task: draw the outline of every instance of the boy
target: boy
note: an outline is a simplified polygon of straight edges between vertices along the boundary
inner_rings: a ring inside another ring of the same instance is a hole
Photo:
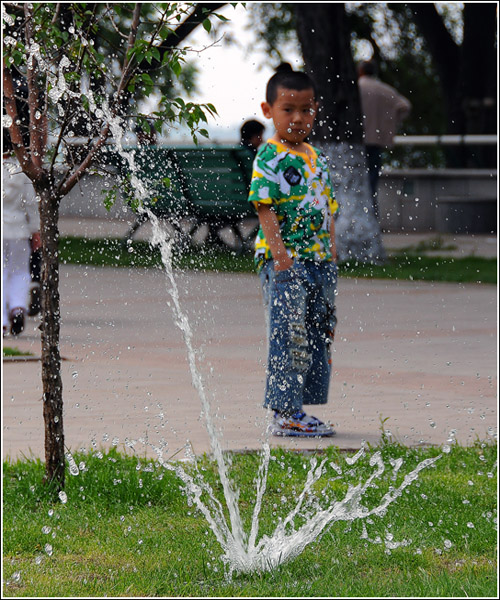
[[[283,65],[268,82],[265,101],[261,106],[265,117],[273,120],[276,132],[259,150],[255,160],[249,199],[256,207],[260,224],[255,246],[255,259],[262,283],[269,335],[269,352],[264,406],[275,410],[271,430],[274,435],[313,437],[334,435],[335,431],[317,418],[304,414],[303,404],[323,404],[327,403],[331,366],[330,356],[336,322],[335,301],[337,275],[334,219],[338,206],[333,195],[325,157],[304,140],[310,134],[318,106],[314,83],[306,74],[293,71],[289,65]]]

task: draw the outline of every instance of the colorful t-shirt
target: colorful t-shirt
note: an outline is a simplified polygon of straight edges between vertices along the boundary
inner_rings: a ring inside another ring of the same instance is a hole
[[[277,217],[283,242],[290,256],[306,260],[327,261],[332,259],[330,248],[330,230],[331,216],[337,212],[338,206],[334,196],[325,155],[315,148],[309,145],[312,158],[308,154],[294,151],[275,141],[270,140],[259,149],[255,159],[249,197],[249,201],[255,204],[262,203],[272,205]],[[262,267],[264,261],[273,258],[261,227],[259,229],[255,244],[255,259],[258,270]]]

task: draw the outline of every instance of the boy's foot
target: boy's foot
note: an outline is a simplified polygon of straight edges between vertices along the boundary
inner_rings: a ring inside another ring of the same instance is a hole
[[[271,426],[271,434],[278,436],[309,437],[326,437],[334,435],[336,433],[332,428],[313,416],[308,415],[302,411],[298,411],[291,415],[286,415],[276,411],[273,418],[273,422]]]
[[[10,316],[10,321],[11,325],[10,330],[11,334],[15,336],[19,335],[24,329],[25,323],[24,309],[20,308],[16,308],[11,311]]]

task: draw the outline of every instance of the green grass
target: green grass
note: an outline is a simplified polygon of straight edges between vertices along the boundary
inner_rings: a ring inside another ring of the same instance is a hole
[[[3,348],[3,355],[4,357],[13,356],[33,356],[33,354],[29,352],[19,350],[18,348],[5,346]]]
[[[126,248],[124,248],[120,239],[91,239],[72,237],[68,237],[60,239],[60,259],[62,263],[118,267],[131,267],[162,268],[161,256],[159,250],[152,248],[148,242],[135,241]],[[248,254],[239,254],[235,252],[206,245],[196,250],[174,254],[173,261],[175,267],[179,269],[207,270],[223,272],[250,272],[254,271],[252,255]]]
[[[77,476],[67,475],[67,503],[53,502],[50,487],[41,484],[44,464],[34,459],[4,462],[3,513],[4,595],[22,597],[185,596],[256,597],[496,597],[496,445],[479,443],[469,448],[454,446],[419,477],[382,517],[373,517],[365,523],[366,535],[361,521],[334,523],[318,540],[305,549],[300,556],[268,573],[240,574],[226,581],[220,547],[204,518],[195,508],[189,506],[180,489],[180,480],[152,460],[120,454],[115,450],[74,456],[81,469]],[[316,496],[343,497],[349,483],[355,485],[373,471],[368,459],[379,449],[388,469],[362,503],[369,507],[378,502],[390,485],[399,486],[404,476],[423,459],[438,456],[440,449],[412,449],[385,443],[352,465],[345,463],[346,456],[333,447],[316,457],[343,468],[341,478],[332,469],[316,484]],[[310,458],[296,452],[273,450],[262,518],[262,532],[271,532],[280,516],[286,515],[304,482]],[[240,506],[247,523],[255,500],[254,481],[260,459],[255,453],[232,456],[231,475],[241,489]],[[203,456],[198,468],[220,493],[214,462]],[[395,482],[389,460],[404,459]],[[389,538],[408,544],[391,549],[383,541]],[[374,543],[378,535],[383,543]]]
[[[412,248],[390,257],[385,265],[379,266],[343,263],[339,267],[340,276],[363,278],[361,277],[403,280],[418,280],[460,282],[477,282],[493,284],[497,283],[497,261],[493,258],[471,257],[458,258],[435,256],[417,255]],[[133,242],[128,249],[124,249],[119,239],[91,239],[68,237],[60,239],[60,258],[62,263],[120,267],[141,267],[158,268],[162,266],[160,253],[146,242]],[[255,272],[252,254],[239,254],[226,249],[205,245],[197,249],[175,254],[174,259],[174,267],[181,269],[189,269],[225,272]]]
[[[402,253],[389,258],[386,265],[351,265],[345,264],[340,266],[340,273],[350,277],[359,277],[402,280],[472,283],[482,283],[495,284],[497,280],[497,259],[470,256],[461,258],[420,256]]]

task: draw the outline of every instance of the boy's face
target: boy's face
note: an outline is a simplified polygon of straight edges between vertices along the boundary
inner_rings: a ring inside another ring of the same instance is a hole
[[[292,144],[299,144],[310,134],[317,111],[318,105],[314,98],[314,93],[313,89],[306,89],[300,91],[286,88],[279,86],[277,97],[272,105],[267,102],[261,104],[264,116],[272,119],[277,133],[281,139]]]

